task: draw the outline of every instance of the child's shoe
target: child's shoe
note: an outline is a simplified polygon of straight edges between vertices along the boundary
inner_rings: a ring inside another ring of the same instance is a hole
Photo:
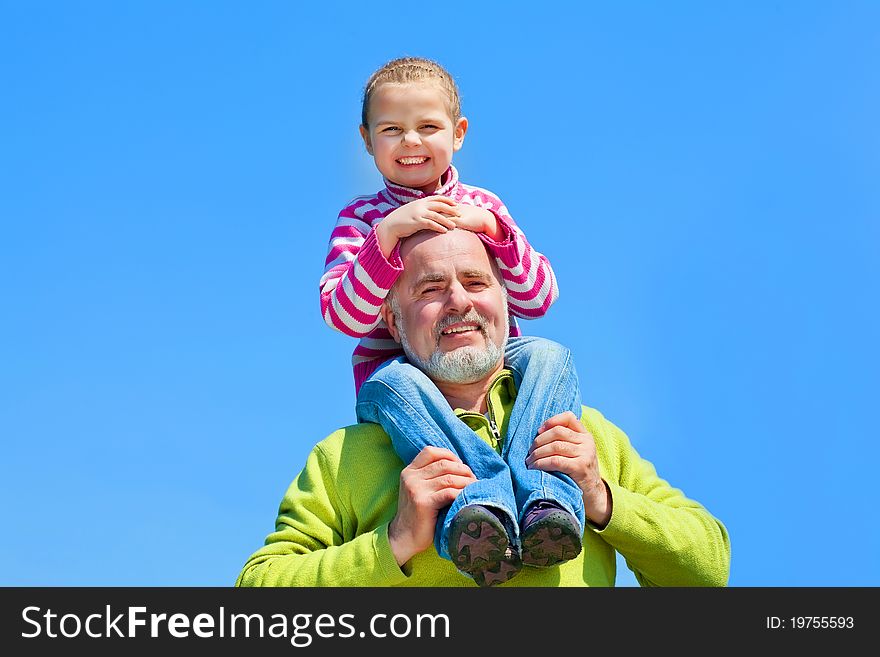
[[[522,563],[529,566],[544,567],[554,566],[577,556],[582,550],[582,537],[577,519],[570,513],[554,502],[540,501],[531,505],[525,515],[522,524]]]
[[[452,520],[449,530],[449,551],[451,559],[459,571],[471,577],[481,586],[493,586],[506,582],[519,572],[522,565],[519,555],[512,544],[502,521],[491,508],[481,505],[469,505],[462,508]]]

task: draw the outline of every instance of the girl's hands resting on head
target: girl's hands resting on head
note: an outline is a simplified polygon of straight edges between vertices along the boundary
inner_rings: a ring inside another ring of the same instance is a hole
[[[387,215],[376,227],[376,235],[379,246],[385,258],[389,258],[398,241],[415,233],[422,230],[432,230],[436,232],[443,233],[456,227],[456,223],[454,219],[458,217],[460,207],[453,199],[443,196],[430,196],[412,201],[396,209]]]
[[[449,197],[441,196],[430,196],[407,203],[388,214],[376,227],[377,240],[384,257],[388,258],[400,240],[422,230],[432,230],[436,232],[443,233],[454,228],[459,228],[486,235],[497,242],[503,241],[506,235],[493,213],[488,210],[472,205],[457,203]]]
[[[488,210],[471,205],[457,204],[458,214],[454,219],[456,227],[479,233],[483,233],[498,243],[504,240],[505,234],[498,222],[494,214]]]

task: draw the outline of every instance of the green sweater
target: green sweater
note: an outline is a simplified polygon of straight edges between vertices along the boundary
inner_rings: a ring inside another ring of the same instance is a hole
[[[316,445],[281,502],[275,530],[247,561],[235,586],[477,586],[471,579],[459,573],[450,561],[441,559],[432,546],[399,568],[389,547],[388,526],[396,513],[400,472],[404,465],[395,453],[387,435],[378,424],[362,423],[338,430]],[[616,551],[620,552],[642,586],[726,586],[729,574],[730,548],[727,530],[706,509],[658,476],[652,464],[639,456],[624,433],[595,410],[584,406],[581,420],[595,439],[601,475],[610,487],[613,503],[612,517],[605,528],[586,527],[580,556],[549,570],[526,567],[503,586],[613,586],[616,578]],[[506,435],[507,423],[516,393],[510,374],[505,372],[493,381],[489,394],[502,437]],[[480,414],[455,411],[484,440],[496,447],[486,418]]]

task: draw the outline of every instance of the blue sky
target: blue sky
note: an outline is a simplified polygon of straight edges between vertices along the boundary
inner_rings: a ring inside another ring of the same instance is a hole
[[[464,181],[494,190],[557,273],[562,296],[545,318],[523,323],[523,331],[562,341],[574,351],[585,403],[603,411],[666,478],[723,520],[732,537],[731,586],[880,586],[876,475],[880,251],[880,6],[870,2],[471,3],[442,9],[388,1],[376,7],[278,2],[0,2],[0,287],[1,585],[229,585],[272,528],[279,500],[315,442],[354,419],[350,356],[355,340],[329,330],[319,315],[318,283],[335,214],[353,196],[377,191],[381,182],[357,135],[362,85],[374,69],[392,57],[417,54],[439,60],[457,77],[471,130],[455,161]],[[619,584],[635,582],[624,567]]]

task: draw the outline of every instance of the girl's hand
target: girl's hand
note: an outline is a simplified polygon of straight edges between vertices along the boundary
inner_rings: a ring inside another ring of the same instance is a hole
[[[389,258],[399,240],[422,230],[432,230],[437,232],[444,233],[456,227],[454,219],[458,217],[460,207],[450,198],[443,196],[431,196],[412,201],[396,209],[387,215],[376,227],[377,242],[385,258]]]
[[[502,241],[505,235],[498,222],[494,214],[488,210],[471,205],[459,204],[458,207],[459,214],[455,219],[456,227],[474,232],[483,233],[492,239],[498,242]]]

